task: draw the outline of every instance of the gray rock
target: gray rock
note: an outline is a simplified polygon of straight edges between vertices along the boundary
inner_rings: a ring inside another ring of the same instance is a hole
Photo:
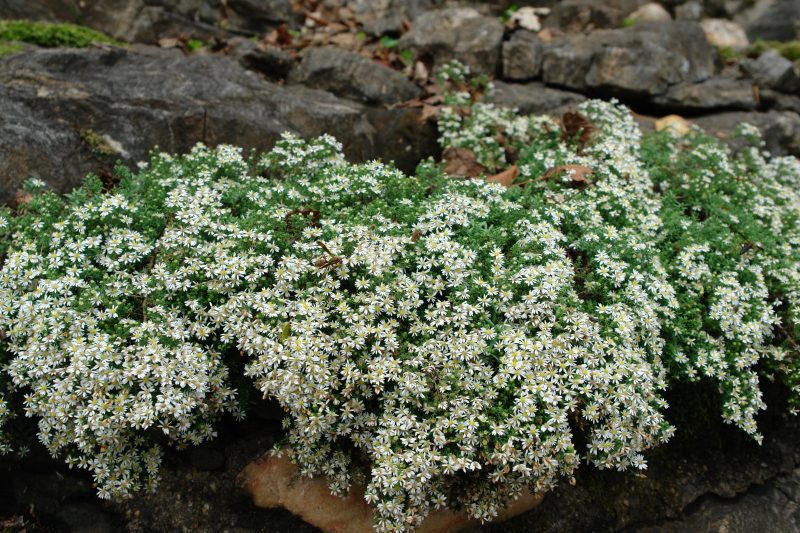
[[[583,91],[586,87],[586,75],[591,67],[593,59],[598,47],[602,45],[600,41],[602,37],[611,36],[610,32],[597,31],[587,36],[579,35],[556,41],[546,47],[543,54],[542,69],[543,80],[548,84]]]
[[[757,39],[786,41],[798,38],[798,31],[800,31],[800,3],[796,0],[756,0],[750,9],[738,15],[736,19],[744,28],[751,40]]]
[[[245,68],[262,74],[270,80],[279,80],[286,79],[295,64],[295,60],[291,54],[282,48],[266,45],[258,45],[248,39],[234,38],[231,55]],[[231,40],[228,45],[231,46]]]
[[[0,19],[24,19],[33,20],[52,21],[75,22],[80,15],[81,8],[79,0],[63,0],[56,2],[49,0],[3,0],[0,4]]]
[[[800,114],[800,95],[792,95],[781,93],[767,89],[760,91],[762,100],[767,108],[777,110],[788,110]]]
[[[683,81],[687,65],[686,58],[678,53],[660,46],[645,37],[632,45],[622,46],[608,46],[598,51],[595,55],[590,69],[587,73],[585,79],[587,87],[621,95],[635,95],[642,94],[650,96],[665,93],[669,86]]]
[[[561,114],[565,108],[583,102],[587,98],[581,94],[552,88],[538,82],[533,82],[525,84],[507,83],[497,80],[494,84],[494,91],[488,96],[487,101],[503,107],[516,108],[522,114]]]
[[[513,80],[527,80],[536,78],[540,76],[544,49],[544,43],[537,37],[535,33],[523,30],[519,30],[512,35],[511,39],[503,43],[502,50],[502,71],[505,78]]]
[[[357,21],[364,26],[366,32],[368,27],[374,28],[384,23],[376,22],[380,19],[396,18],[412,20],[426,11],[433,9],[442,2],[438,0],[335,0],[331,3],[337,7],[346,7],[352,10]]]
[[[675,17],[677,20],[690,21],[700,21],[703,17],[704,13],[703,6],[699,1],[692,0],[680,5],[675,8]]]
[[[228,0],[224,3],[217,0],[210,0],[216,5],[226,6],[221,12],[227,18],[220,18],[218,23],[224,20],[226,29],[241,32],[254,33],[258,34],[279,24],[291,21],[293,17],[292,4],[291,0]],[[166,6],[175,3],[171,1],[165,1]],[[205,3],[209,0],[200,0]]]
[[[197,1],[184,2],[179,6],[167,6],[143,0],[94,0],[83,4],[80,19],[81,24],[94,28],[118,39],[130,42],[156,44],[159,39],[181,35],[205,40],[222,31],[218,26],[217,14],[210,4]],[[183,6],[183,10],[176,9]]]
[[[585,35],[569,36],[565,39],[555,41],[546,47],[542,66],[543,78],[546,83],[578,90],[593,89],[615,96],[650,96],[664,93],[669,86],[683,82],[698,82],[713,75],[715,51],[707,42],[700,26],[690,22],[644,22],[627,29],[598,31]]]
[[[632,11],[645,2],[598,2],[594,0],[565,0],[554,5],[551,13],[545,22],[546,27],[555,27],[570,33],[576,33],[598,29],[616,28],[620,26],[626,14]]]
[[[800,77],[792,62],[773,49],[770,49],[763,53],[756,59],[746,59],[740,62],[740,68],[757,82],[767,87],[786,93],[795,93],[800,91]]]
[[[403,30],[404,17],[399,11],[394,11],[386,15],[375,18],[363,24],[363,31],[368,34],[379,37],[386,35],[399,35]]]
[[[331,46],[308,48],[302,53],[302,60],[290,77],[291,82],[304,84],[331,92],[339,96],[368,103],[386,105],[397,103],[411,99],[421,94],[421,90],[401,73],[354,53]]]
[[[665,94],[654,97],[650,102],[673,112],[698,112],[714,110],[754,110],[759,106],[755,98],[752,81],[722,76],[716,76],[698,83],[683,83],[670,87]]]
[[[414,19],[411,30],[401,38],[398,46],[400,50],[411,50],[416,57],[431,56],[436,67],[455,59],[470,67],[473,73],[493,74],[497,71],[500,58],[502,40],[504,32],[503,26],[496,17],[482,16],[475,8],[451,8],[426,12]]]
[[[800,156],[800,115],[790,111],[773,111],[766,112],[732,112],[720,113],[696,118],[692,120],[710,133],[726,138],[735,127],[742,123],[749,123],[761,130],[767,149],[774,154]]]
[[[282,23],[293,24],[295,19],[290,0],[182,0],[178,1],[160,0],[63,0],[56,1],[40,0],[4,0],[0,5],[0,18],[24,18],[57,22],[75,22],[98,30],[124,41],[155,44],[161,38],[184,35],[205,40],[219,34],[261,34]]]
[[[200,140],[210,145],[229,143],[249,148],[268,149],[283,131],[292,131],[307,137],[329,132],[340,140],[352,160],[379,158],[396,161],[403,170],[413,170],[419,160],[437,151],[433,126],[419,126],[411,133],[406,125],[418,116],[409,109],[369,109],[326,92],[299,86],[286,87],[266,82],[225,56],[184,56],[158,49],[147,53],[132,50],[95,48],[38,50],[0,58],[0,202],[8,202],[23,179],[33,175],[41,177],[59,191],[70,190],[89,172],[112,172],[115,158],[131,164],[144,158],[155,145],[169,152],[183,152]],[[80,133],[89,130],[107,139],[117,154],[98,155]],[[396,135],[403,142],[379,147],[379,141]],[[406,128],[393,133],[390,127]]]

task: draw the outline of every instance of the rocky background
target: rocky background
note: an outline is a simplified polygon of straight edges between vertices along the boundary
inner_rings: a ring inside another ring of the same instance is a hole
[[[423,157],[438,156],[435,122],[441,98],[431,80],[436,67],[454,58],[495,79],[492,101],[528,113],[560,113],[588,97],[616,98],[632,108],[645,129],[654,127],[660,117],[676,114],[722,137],[741,121],[757,125],[773,153],[800,155],[800,0],[666,0],[659,5],[640,0],[491,1],[391,0],[0,0],[0,18],[76,23],[101,31],[124,44],[45,48],[23,43],[17,53],[0,55],[0,202],[13,202],[24,178],[37,175],[59,191],[71,190],[89,171],[113,183],[115,161],[134,164],[154,148],[179,153],[197,143],[231,143],[264,151],[287,129],[307,137],[329,132],[339,138],[351,160],[391,159],[409,173]],[[766,386],[772,401],[761,422],[766,442],[760,447],[735,430],[720,423],[713,395],[698,385],[673,391],[671,420],[680,429],[673,442],[652,452],[646,477],[584,469],[573,488],[565,483],[532,512],[486,531],[800,531],[800,421],[781,413],[782,393]],[[287,512],[256,509],[238,489],[234,479],[243,466],[269,448],[281,432],[276,406],[264,402],[244,424],[224,423],[217,441],[186,452],[169,452],[159,491],[124,502],[105,503],[95,499],[89,478],[51,459],[35,447],[24,462],[0,462],[0,531],[314,531]]]

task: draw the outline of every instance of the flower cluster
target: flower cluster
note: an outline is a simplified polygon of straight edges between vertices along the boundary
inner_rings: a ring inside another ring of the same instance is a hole
[[[383,163],[348,164],[330,136],[305,142],[287,133],[270,153],[246,159],[233,146],[197,147],[185,156],[155,155],[108,193],[95,178],[64,198],[31,183],[32,198],[14,214],[1,213],[0,326],[9,360],[2,371],[24,398],[25,412],[39,420],[39,438],[50,451],[93,473],[102,496],[124,495],[154,483],[162,442],[188,446],[214,436],[214,422],[225,413],[242,414],[233,385],[248,376],[264,395],[278,399],[286,414],[281,447],[306,475],[325,475],[336,495],[362,483],[381,531],[411,530],[433,509],[458,508],[487,521],[523,490],[545,491],[573,473],[583,459],[601,468],[645,469],[645,451],[671,438],[663,393],[674,380],[708,380],[719,385],[725,419],[758,438],[755,416],[762,407],[759,376],[778,376],[800,394],[796,343],[800,328],[800,163],[764,154],[752,129],[742,129],[750,146],[734,154],[697,130],[679,140],[669,132],[643,136],[627,109],[615,104],[589,100],[579,110],[589,131],[574,135],[552,119],[522,117],[475,101],[460,66],[442,70],[454,90],[440,124],[443,147],[469,147],[486,169],[506,169],[509,147],[516,151],[519,174],[515,187],[450,178],[431,160],[410,177]],[[0,396],[0,425],[8,414]]]

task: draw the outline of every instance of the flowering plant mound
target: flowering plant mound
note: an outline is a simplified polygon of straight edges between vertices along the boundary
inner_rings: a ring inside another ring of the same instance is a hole
[[[287,134],[270,153],[245,158],[233,146],[197,147],[185,156],[155,155],[135,173],[120,168],[121,182],[110,192],[95,178],[64,198],[49,192],[38,182],[29,182],[30,201],[1,217],[0,328],[4,336],[6,394],[23,394],[25,414],[39,419],[39,439],[54,453],[93,473],[101,496],[125,495],[155,481],[161,441],[186,446],[214,436],[214,422],[226,413],[241,415],[232,374],[244,357],[246,376],[286,410],[284,447],[305,475],[326,475],[333,493],[344,494],[355,481],[364,484],[380,530],[412,530],[433,508],[460,508],[485,521],[523,490],[545,491],[573,473],[583,459],[602,468],[645,468],[644,451],[667,440],[675,429],[665,420],[663,392],[675,380],[705,380],[718,386],[724,402],[723,418],[758,438],[755,416],[763,407],[758,378],[782,379],[794,392],[800,390],[796,344],[800,298],[800,162],[763,153],[752,127],[739,132],[751,144],[735,154],[698,130],[681,139],[668,132],[643,136],[626,108],[592,100],[581,106],[579,130],[548,118],[519,117],[458,92],[459,69],[450,70],[451,106],[441,122],[443,145],[471,149],[484,167],[503,171],[514,155],[519,173],[511,186],[449,177],[432,161],[424,162],[413,177],[381,163],[347,164],[335,139],[325,136],[307,142]],[[0,402],[0,423],[9,414]]]

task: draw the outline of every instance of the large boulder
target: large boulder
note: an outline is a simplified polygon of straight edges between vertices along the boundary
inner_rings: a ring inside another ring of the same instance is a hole
[[[123,41],[154,44],[161,38],[183,35],[194,38],[207,39],[218,34],[262,34],[282,23],[295,24],[297,16],[293,13],[291,0],[182,0],[177,2],[170,0],[4,0],[0,5],[0,18],[21,18],[62,22],[74,22],[99,30]]]
[[[47,0],[3,0],[0,4],[0,19],[23,19],[47,21],[52,21],[75,22],[80,15],[81,9],[80,0],[61,0],[57,1]]]
[[[436,67],[455,59],[469,66],[474,73],[494,74],[498,69],[504,31],[503,26],[496,17],[483,16],[476,9],[469,7],[458,7],[425,12],[413,20],[412,27],[400,40],[399,45],[400,50],[411,50],[417,58],[429,56]]]
[[[736,19],[744,28],[751,40],[757,39],[786,41],[798,38],[800,29],[800,3],[796,0],[754,0],[749,9],[738,15]]]
[[[268,149],[285,130],[308,137],[330,132],[342,142],[347,156],[357,161],[380,157],[396,161],[402,169],[412,171],[419,160],[436,152],[435,131],[430,125],[419,125],[413,130],[408,127],[418,115],[410,109],[370,109],[320,90],[297,86],[287,87],[267,82],[226,57],[208,56],[186,57],[181,52],[150,49],[95,48],[39,50],[0,58],[0,202],[8,202],[23,179],[37,175],[62,192],[75,186],[87,172],[112,172],[115,159],[131,164],[144,158],[154,146],[170,152],[184,152],[197,142],[234,144],[246,148]],[[390,145],[378,146],[379,139],[393,138]]]
[[[698,82],[710,77],[714,72],[715,51],[708,43],[698,23],[682,22],[653,22],[641,23],[626,29],[598,31],[585,35],[571,35],[553,42],[545,49],[542,67],[544,81],[549,84],[577,90],[593,89],[598,92],[615,96],[651,96],[664,93],[672,85],[684,82]]]
[[[422,91],[402,73],[359,55],[333,46],[307,48],[302,54],[302,60],[297,68],[292,71],[289,81],[299,83],[329,91],[339,96],[372,104],[389,105],[412,99],[420,95]]]

